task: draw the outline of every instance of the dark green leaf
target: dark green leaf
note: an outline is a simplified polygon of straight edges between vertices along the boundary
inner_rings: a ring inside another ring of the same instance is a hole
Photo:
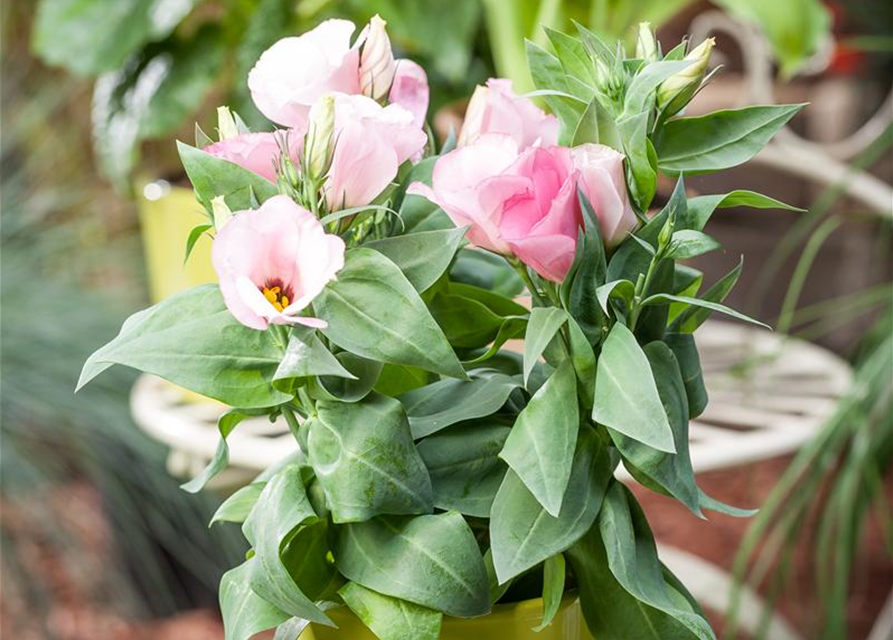
[[[440,612],[397,598],[381,594],[354,582],[348,582],[338,592],[342,599],[356,616],[381,640],[438,640],[440,633],[442,616]]]
[[[657,177],[657,167],[649,153],[647,131],[649,116],[648,110],[642,112],[625,115],[617,120],[617,127],[626,157],[628,172],[632,175],[628,183],[632,195],[640,211],[647,211],[656,191]]]
[[[195,226],[190,232],[187,240],[184,259],[184,263],[186,262],[191,254],[194,247],[198,240],[208,231],[213,228],[213,224],[209,223],[204,223]]]
[[[441,207],[421,195],[406,194],[403,198],[398,211],[400,218],[403,222],[402,233],[406,234],[438,230],[450,230],[456,227]],[[433,156],[422,160],[411,169],[406,184],[417,181],[422,182],[430,186],[433,167],[440,156]]]
[[[584,222],[583,229],[579,232],[574,266],[561,290],[566,291],[567,309],[592,346],[599,344],[604,336],[605,318],[598,304],[596,290],[606,281],[607,267],[604,243],[602,239],[596,214],[582,190],[578,189],[577,195],[580,203]]]
[[[731,506],[713,498],[705,493],[699,487],[698,491],[699,495],[699,504],[702,509],[721,513],[735,517],[751,517],[758,513],[759,509],[744,509]]]
[[[598,362],[592,418],[599,423],[632,438],[662,451],[675,452],[673,433],[670,426],[645,354],[628,328],[620,323],[616,323],[605,342]]]
[[[450,264],[465,234],[465,228],[421,232],[387,238],[367,243],[363,246],[380,252],[397,265],[417,291],[423,292],[437,281]]]
[[[698,306],[688,305],[676,318],[669,327],[669,332],[692,333],[712,315],[712,310]],[[721,303],[736,283],[743,267],[743,257],[738,265],[705,292],[699,300]]]
[[[465,379],[465,373],[457,357],[418,294],[397,266],[381,254],[371,249],[357,248],[348,252],[344,268],[339,272],[337,281],[331,282],[316,299],[313,306],[318,316],[329,324],[323,332],[330,340],[346,350],[373,360],[419,367],[448,376]]]
[[[429,513],[433,507],[433,494],[427,470],[413,443],[409,426],[402,405],[394,399],[374,394],[357,403],[318,402],[318,419],[310,419],[309,438],[309,458],[324,490],[333,520],[338,523],[364,521],[380,513],[401,514]]]
[[[339,352],[336,357],[337,361],[351,374],[352,380],[342,376],[322,376],[311,382],[312,396],[327,400],[339,400],[343,402],[356,402],[367,396],[376,384],[378,380],[383,367],[382,363],[359,356],[349,352]]]
[[[385,364],[374,387],[375,391],[383,395],[395,397],[414,389],[424,386],[430,382],[431,374],[423,369],[401,365]]]
[[[540,632],[551,624],[560,606],[564,593],[566,568],[564,554],[557,554],[546,559],[544,566],[543,589],[543,616],[541,624],[532,629],[536,632]]]
[[[618,299],[624,304],[619,308],[620,314],[618,317],[624,317],[630,310],[635,292],[635,286],[630,280],[614,280],[599,287],[596,291],[596,296],[600,306],[605,314],[609,314],[613,311],[619,311],[615,308],[612,308],[611,299]]]
[[[595,81],[594,73],[595,67],[584,46],[580,40],[558,31],[545,26],[544,30],[555,51],[556,56],[567,74],[575,77],[591,86]]]
[[[728,315],[737,319],[758,325],[770,329],[770,327],[764,323],[760,322],[723,305],[704,299],[680,296],[664,293],[658,293],[647,298],[641,303],[644,306],[664,304],[670,302],[676,302],[683,303],[702,308],[711,312],[716,311]]]
[[[450,276],[452,281],[476,286],[510,298],[517,296],[524,290],[524,283],[503,257],[486,251],[470,248],[465,248],[458,251],[455,262],[450,271]]]
[[[564,310],[556,307],[538,307],[532,309],[524,339],[524,357],[523,380],[526,385],[534,366],[562,327],[568,320],[568,315]]]
[[[531,76],[537,89],[546,90],[553,90],[573,95],[573,90],[565,79],[564,71],[558,58],[527,39],[526,44],[526,50]],[[559,143],[564,144],[570,143],[586,104],[580,104],[574,100],[555,95],[544,95],[543,99],[558,119],[560,124]]]
[[[125,322],[116,338],[95,352],[85,363],[78,385],[82,387],[113,364],[120,364],[154,374],[193,391],[216,399],[229,405],[247,409],[273,406],[287,401],[292,397],[273,388],[271,381],[284,352],[284,346],[277,343],[271,332],[259,331],[242,326],[227,309],[216,285],[203,285],[171,297],[152,307],[133,315]]]
[[[489,611],[489,587],[486,569],[473,533],[461,515],[456,512],[410,517],[379,517],[367,522],[339,526],[335,558],[339,570],[348,579],[381,593],[406,600],[453,616],[468,617],[483,615]]]
[[[495,339],[503,325],[504,319],[479,301],[456,294],[439,292],[434,296],[429,305],[431,313],[451,344],[458,348],[473,349],[484,347]]]
[[[693,419],[699,416],[707,406],[708,399],[707,392],[703,379],[698,351],[692,334],[669,333],[664,336],[664,340],[676,356],[682,375],[688,403],[689,418]]]
[[[684,229],[703,230],[716,208],[747,207],[762,209],[780,209],[801,212],[805,210],[787,204],[773,198],[752,191],[742,190],[736,190],[728,193],[698,196],[688,199],[686,215],[677,217],[676,229]]]
[[[672,237],[672,242],[668,256],[678,260],[690,259],[717,249],[721,247],[720,243],[709,236],[699,231],[683,229],[675,232]]]

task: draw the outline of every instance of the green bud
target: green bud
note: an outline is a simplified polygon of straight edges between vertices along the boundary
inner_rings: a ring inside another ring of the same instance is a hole
[[[658,238],[658,254],[665,254],[671,243],[675,227],[675,216],[671,212],[662,228]]]
[[[223,196],[217,196],[211,200],[211,204],[213,219],[214,229],[219,232],[233,216],[232,212],[226,203]]]
[[[219,140],[225,140],[233,138],[239,135],[239,130],[232,113],[227,106],[222,106],[217,108],[218,122],[218,130]]]
[[[308,132],[305,139],[304,154],[302,165],[305,176],[312,181],[317,181],[326,175],[330,166],[334,150],[335,100],[333,95],[321,97],[312,108],[309,115]]]
[[[624,78],[619,74],[614,72],[600,59],[596,59],[595,66],[596,87],[598,91],[616,105],[620,105],[622,103],[624,88]]]
[[[650,22],[640,22],[638,27],[635,57],[650,62],[657,60],[657,49],[655,37],[651,27]]]
[[[664,81],[657,90],[657,107],[662,110],[665,117],[671,116],[682,110],[697,92],[704,80],[708,67],[711,54],[715,44],[714,38],[708,38],[685,56],[684,60],[693,61],[688,67]]]

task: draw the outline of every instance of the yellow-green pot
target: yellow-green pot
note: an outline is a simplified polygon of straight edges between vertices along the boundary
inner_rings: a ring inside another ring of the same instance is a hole
[[[585,625],[580,607],[579,600],[575,595],[569,594],[563,600],[552,624],[539,632],[531,630],[540,624],[542,613],[542,599],[538,598],[515,603],[494,606],[491,613],[483,617],[468,619],[444,617],[440,640],[593,640]],[[299,640],[377,640],[376,636],[345,606],[326,612],[339,628],[329,627],[313,624],[304,631]]]
[[[173,186],[165,181],[160,180],[147,183],[141,191],[139,199],[139,211],[141,228],[152,302],[158,302],[174,294],[198,285],[217,281],[211,262],[211,243],[209,238],[203,237],[198,240],[188,261],[184,262],[186,243],[191,230],[198,224],[208,221],[190,188]]]

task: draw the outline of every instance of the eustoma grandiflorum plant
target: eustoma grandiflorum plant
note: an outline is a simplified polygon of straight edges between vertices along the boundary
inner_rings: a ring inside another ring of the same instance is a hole
[[[294,638],[307,621],[326,626],[330,607],[345,604],[383,640],[434,640],[445,616],[485,616],[494,604],[544,596],[542,625],[549,625],[566,590],[578,593],[589,629],[597,639],[714,638],[695,600],[659,562],[649,527],[632,493],[613,478],[619,463],[647,488],[676,498],[700,518],[707,509],[742,515],[698,490],[688,451],[688,424],[707,404],[693,333],[713,311],[743,317],[720,304],[739,275],[739,267],[702,292],[702,275],[683,261],[719,247],[703,230],[715,208],[733,206],[778,207],[784,204],[750,191],[687,198],[680,174],[716,171],[747,162],[797,110],[798,106],[760,106],[684,118],[681,111],[705,81],[712,41],[662,52],[645,25],[633,58],[581,28],[579,38],[549,30],[555,54],[530,45],[531,72],[553,116],[513,92],[509,80],[492,79],[472,96],[462,131],[436,154],[425,128],[428,94],[425,73],[411,61],[395,60],[382,21],[377,18],[351,43],[354,25],[334,19],[299,37],[283,39],[262,55],[247,80],[256,104],[282,130],[250,134],[236,116],[221,108],[218,142],[200,133],[197,147],[180,144],[180,157],[209,220],[192,232],[189,247],[204,234],[213,235],[213,260],[220,282],[186,291],[128,319],[118,336],[87,360],[81,385],[116,362],[148,372],[232,406],[219,420],[221,444],[210,466],[186,487],[196,491],[228,464],[227,437],[245,416],[283,417],[300,449],[225,502],[214,521],[239,522],[252,549],[246,561],[223,577],[220,595],[228,640],[240,640],[277,625],[283,638]],[[659,172],[681,178],[665,207],[649,214]],[[523,338],[523,355],[502,349],[507,340]],[[532,307],[514,301],[524,287]]]

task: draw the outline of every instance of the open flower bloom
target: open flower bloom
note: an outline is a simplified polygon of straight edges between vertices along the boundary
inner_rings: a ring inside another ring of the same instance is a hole
[[[515,140],[507,134],[486,134],[469,145],[447,154],[436,163],[432,177],[432,188],[418,182],[411,185],[409,192],[426,197],[443,208],[457,226],[469,226],[468,238],[475,245],[505,255],[515,255],[544,278],[558,282],[563,280],[574,260],[580,215],[576,194],[576,174],[569,149],[558,147],[530,147],[519,153]]]
[[[427,136],[416,124],[412,113],[396,103],[383,107],[372,99],[361,95],[337,95],[335,99],[335,147],[328,178],[324,187],[328,206],[332,211],[369,204],[381,193],[396,176],[400,165],[420,153],[427,141]]]
[[[248,327],[264,331],[270,324],[297,324],[320,328],[327,326],[321,320],[299,315],[335,276],[344,264],[345,245],[340,237],[326,233],[316,217],[287,197],[280,195],[269,199],[258,209],[239,212],[218,232],[212,247],[212,259],[226,305],[237,320]]]
[[[507,134],[514,139],[520,150],[535,144],[550,146],[557,144],[558,136],[558,121],[554,116],[547,114],[536,106],[530,99],[517,96],[513,91],[511,79],[489,79],[486,86],[477,86],[469,103],[457,143],[460,147],[470,144],[483,135],[490,133]]]
[[[214,143],[204,148],[205,152],[238,165],[263,177],[272,182],[276,182],[276,167],[278,166],[281,153],[280,143],[286,140],[291,158],[296,164],[303,145],[303,133],[297,130],[284,132],[263,132],[243,134]]]
[[[600,232],[607,247],[612,248],[624,240],[639,224],[630,204],[626,186],[623,164],[623,155],[608,146],[588,143],[577,147],[571,150],[575,170],[579,173],[579,186],[589,200],[599,220]]]
[[[249,74],[248,85],[255,105],[267,118],[281,125],[305,130],[310,107],[321,96],[334,92],[359,93],[359,50],[350,44],[350,39],[356,27],[351,21],[334,19],[325,21],[312,30],[300,36],[281,39],[264,52]]]

